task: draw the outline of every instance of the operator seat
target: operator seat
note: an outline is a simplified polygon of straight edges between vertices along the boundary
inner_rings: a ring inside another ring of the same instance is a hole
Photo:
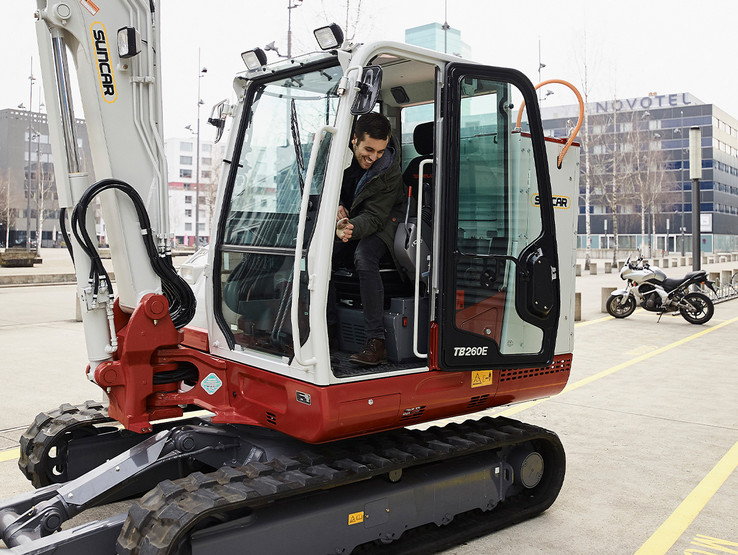
[[[413,143],[418,156],[411,160],[403,173],[403,180],[406,186],[412,190],[412,201],[408,205],[405,221],[400,223],[396,232],[394,246],[395,255],[403,270],[411,280],[415,280],[415,273],[416,247],[420,244],[420,278],[427,291],[428,286],[430,243],[432,236],[432,215],[433,181],[434,176],[433,165],[425,165],[423,169],[422,184],[422,201],[420,233],[420,241],[418,241],[417,202],[417,194],[420,164],[423,160],[433,160],[434,128],[434,122],[426,122],[416,126],[413,133]]]

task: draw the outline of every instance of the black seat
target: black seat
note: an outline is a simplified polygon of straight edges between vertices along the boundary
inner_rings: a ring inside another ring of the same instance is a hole
[[[413,196],[417,199],[417,190],[419,174],[419,166],[422,161],[432,159],[433,155],[434,129],[434,122],[426,122],[416,126],[413,133],[413,143],[418,156],[411,160],[403,173],[403,180],[406,186],[413,188]],[[432,191],[433,181],[433,167],[426,165],[424,169],[423,182],[424,186],[423,197],[430,201],[430,198],[426,195]]]
[[[419,244],[421,249],[420,256],[421,263],[420,272],[421,280],[427,288],[428,284],[428,257],[430,253],[430,243],[432,235],[433,165],[424,165],[422,180],[422,195],[421,224],[418,230],[417,219],[417,206],[419,174],[420,164],[425,160],[432,160],[433,156],[434,132],[434,122],[426,122],[416,126],[413,135],[413,142],[416,151],[419,155],[411,160],[403,173],[403,179],[406,186],[412,190],[413,202],[409,203],[405,221],[399,224],[395,237],[394,249],[396,257],[406,275],[413,281],[415,276],[416,249]],[[419,233],[421,241],[417,241]]]

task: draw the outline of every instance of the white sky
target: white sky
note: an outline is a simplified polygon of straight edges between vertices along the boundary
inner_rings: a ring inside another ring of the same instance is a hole
[[[733,0],[620,0],[616,2],[596,0],[521,0],[517,2],[486,0],[448,0],[448,23],[460,30],[476,61],[519,69],[534,82],[538,81],[539,39],[541,44],[542,78],[566,78],[582,90],[585,51],[590,82],[589,101],[645,96],[650,92],[661,94],[690,92],[705,102],[716,104],[733,116],[738,118],[738,41],[735,37],[735,26],[738,21],[738,3]],[[162,42],[165,137],[186,136],[184,126],[196,122],[198,46],[208,74],[202,78],[203,123],[214,103],[232,95],[232,77],[243,69],[240,52],[275,41],[281,53],[286,53],[287,10],[288,0],[162,0]],[[0,109],[28,105],[30,56],[34,58],[34,76],[40,74],[33,21],[34,0],[4,0],[0,46]],[[405,28],[444,20],[444,0],[362,0],[358,42],[379,39],[403,41]],[[345,0],[306,0],[293,11],[293,54],[315,49],[311,30],[332,20],[344,27],[346,16]],[[575,98],[563,88],[554,88],[555,92],[543,105],[573,104]],[[38,89],[34,90],[34,106],[37,110]],[[115,0],[96,0],[100,6]],[[202,133],[212,133],[207,125]]]

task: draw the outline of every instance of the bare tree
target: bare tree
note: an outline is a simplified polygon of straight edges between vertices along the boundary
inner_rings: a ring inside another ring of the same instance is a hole
[[[605,206],[612,215],[613,246],[613,264],[617,263],[619,248],[619,212],[624,203],[630,200],[629,184],[622,171],[623,148],[618,119],[618,113],[614,108],[618,104],[617,97],[613,102],[613,112],[594,118],[591,135],[591,149],[593,153],[593,159],[591,166],[592,185],[596,204]]]
[[[667,170],[667,155],[661,147],[660,135],[657,131],[650,129],[650,113],[646,112],[633,112],[629,120],[625,122],[626,127],[624,137],[625,146],[622,158],[622,169],[628,188],[632,191],[634,199],[640,207],[640,222],[641,242],[646,248],[645,256],[652,256],[652,238],[655,233],[655,215],[662,211],[675,187],[674,179]],[[650,230],[648,229],[647,214],[651,215]]]
[[[36,184],[37,183],[35,200],[36,216],[36,249],[37,255],[40,255],[43,227],[45,219],[45,211],[51,204],[50,202],[55,185],[53,170],[50,169],[50,164],[43,163],[39,158],[37,161]]]
[[[7,249],[9,242],[10,227],[14,224],[15,218],[15,212],[12,208],[12,200],[15,195],[12,194],[11,185],[10,170],[8,169],[0,174],[0,221],[5,227],[5,236],[0,239]]]

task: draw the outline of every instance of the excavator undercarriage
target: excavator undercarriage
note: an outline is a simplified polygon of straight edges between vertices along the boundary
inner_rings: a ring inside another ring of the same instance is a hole
[[[553,432],[505,418],[485,418],[423,430],[403,429],[323,445],[307,445],[273,431],[241,426],[214,425],[205,418],[192,417],[170,429],[155,430],[140,443],[104,463],[98,461],[131,441],[131,433],[111,426],[103,407],[89,402],[81,407],[62,406],[56,414],[41,415],[25,435],[20,467],[40,489],[10,500],[0,507],[0,533],[13,553],[55,553],[106,552],[114,546],[118,553],[226,553],[242,551],[245,545],[253,553],[294,553],[297,545],[303,553],[350,553],[356,548],[373,550],[400,539],[406,531],[428,525],[446,526],[459,515],[465,515],[464,535],[480,535],[539,514],[552,504],[563,483],[565,459],[560,441]],[[123,514],[60,531],[65,521],[91,507],[139,495],[153,486]],[[95,452],[83,447],[94,436],[96,445],[110,445],[110,450],[98,452],[94,461],[75,460],[75,454]],[[422,541],[424,552],[457,538],[444,533],[440,538]],[[67,482],[42,485],[51,480],[75,477],[85,466],[93,469]]]

